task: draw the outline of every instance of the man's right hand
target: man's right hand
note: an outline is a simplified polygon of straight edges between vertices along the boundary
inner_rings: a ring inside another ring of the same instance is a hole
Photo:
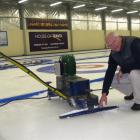
[[[102,107],[105,105],[103,104],[107,105],[107,94],[106,93],[102,93],[102,95],[99,102],[99,106]]]
[[[119,84],[120,82],[120,81],[123,76],[123,74],[121,70],[119,70],[118,74],[117,72],[117,77],[116,78],[118,82]]]

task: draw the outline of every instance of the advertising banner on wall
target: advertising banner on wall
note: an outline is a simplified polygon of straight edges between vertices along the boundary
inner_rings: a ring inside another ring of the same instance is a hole
[[[7,33],[6,31],[0,31],[0,47],[8,46],[8,42]]]
[[[55,50],[68,49],[68,41],[67,32],[29,32],[29,36],[30,50],[31,52],[42,51],[51,50]]]
[[[69,29],[69,27],[68,20],[58,19],[46,19],[32,18],[27,18],[26,21],[26,25],[27,29],[52,29],[56,30],[59,29],[57,30],[61,29],[59,30],[65,29]]]

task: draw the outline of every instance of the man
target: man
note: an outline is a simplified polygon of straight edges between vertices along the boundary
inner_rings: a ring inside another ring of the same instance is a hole
[[[140,38],[135,37],[119,36],[116,35],[112,32],[106,36],[106,43],[109,49],[110,47],[111,51],[109,58],[108,65],[103,84],[102,93],[99,104],[102,106],[105,104],[103,103],[107,104],[107,96],[109,92],[109,89],[111,85],[117,66],[120,66],[120,70],[118,74],[117,75],[118,80],[122,77],[123,73],[129,73],[131,82],[133,89],[133,94],[129,95],[131,96],[126,96],[125,99],[133,99],[134,97],[134,103],[132,107],[130,108],[133,110],[140,110]]]

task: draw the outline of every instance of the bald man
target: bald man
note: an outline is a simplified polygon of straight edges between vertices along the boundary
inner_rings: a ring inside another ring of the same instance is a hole
[[[111,52],[109,56],[108,67],[105,76],[103,84],[102,93],[102,95],[99,102],[100,106],[104,106],[104,104],[107,104],[107,96],[109,92],[109,89],[112,83],[113,78],[118,65],[121,68],[118,74],[118,80],[119,80],[123,73],[128,73],[130,74],[130,78],[133,89],[133,94],[129,95],[131,96],[126,96],[125,99],[133,99],[134,97],[134,103],[131,108],[133,110],[140,110],[140,38],[134,37],[124,36],[120,36],[116,35],[112,32],[106,36],[106,43],[107,47],[111,49]]]

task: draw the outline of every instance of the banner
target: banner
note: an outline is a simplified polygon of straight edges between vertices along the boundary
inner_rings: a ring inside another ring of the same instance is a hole
[[[40,51],[53,50],[68,49],[68,41],[67,32],[29,32],[29,37],[30,47],[30,51],[33,52]]]
[[[54,19],[46,19],[32,18],[27,18],[26,21],[26,25],[27,29],[54,29],[54,30],[58,29],[60,30],[65,29],[69,29],[69,27],[68,20]]]
[[[2,46],[8,46],[8,45],[7,32],[5,31],[0,31],[0,46],[4,47]]]

